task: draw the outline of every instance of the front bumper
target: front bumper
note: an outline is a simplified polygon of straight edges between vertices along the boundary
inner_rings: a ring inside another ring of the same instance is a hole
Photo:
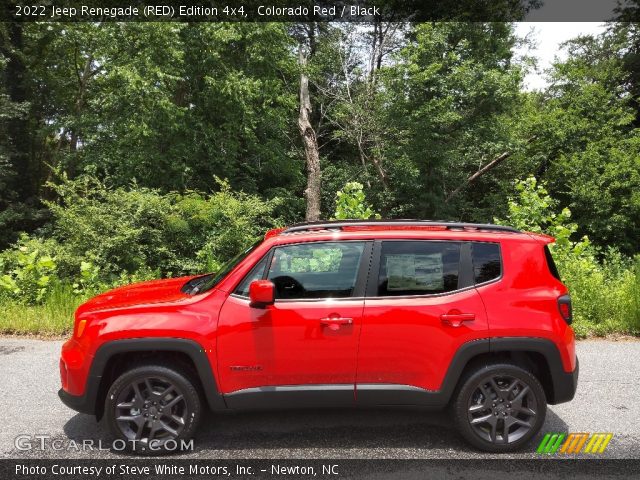
[[[58,395],[62,402],[68,407],[78,412],[92,415],[96,414],[95,396],[89,399],[87,394],[81,395],[72,395],[61,388],[58,392]]]
[[[101,376],[92,375],[90,371],[93,360],[93,356],[87,353],[85,348],[76,340],[72,338],[63,345],[60,358],[59,364],[62,387],[58,392],[58,396],[66,406],[81,413],[96,414],[98,408],[96,402],[101,381]]]

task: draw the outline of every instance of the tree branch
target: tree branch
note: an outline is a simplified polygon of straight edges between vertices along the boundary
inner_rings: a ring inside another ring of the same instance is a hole
[[[448,195],[445,200],[445,203],[447,203],[469,185],[477,180],[478,178],[494,168],[512,155],[513,151],[506,151],[499,155],[486,165],[469,177],[467,179],[463,184],[459,186]],[[537,138],[536,134],[528,139],[525,143],[525,146],[533,142]]]

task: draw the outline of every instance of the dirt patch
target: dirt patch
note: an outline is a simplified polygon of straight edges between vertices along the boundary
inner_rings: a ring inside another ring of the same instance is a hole
[[[20,352],[25,350],[25,346],[0,346],[0,355],[10,355],[14,353]]]
[[[580,339],[576,341],[603,341],[626,342],[640,342],[640,337],[636,336],[621,334],[610,334],[605,336],[591,336]]]
[[[0,333],[0,339],[17,339],[40,340],[67,340],[71,334],[66,334],[62,335],[58,334],[50,334],[38,333],[40,334],[26,333],[22,334],[16,333]]]

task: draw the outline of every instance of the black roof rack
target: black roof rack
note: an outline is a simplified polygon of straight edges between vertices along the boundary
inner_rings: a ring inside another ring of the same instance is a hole
[[[441,221],[406,219],[394,219],[392,220],[347,220],[325,221],[301,223],[293,225],[285,229],[281,234],[318,230],[339,230],[344,227],[355,226],[434,226],[445,227],[452,230],[463,229],[469,229],[517,233],[522,232],[512,227],[490,224],[469,223],[449,221]]]

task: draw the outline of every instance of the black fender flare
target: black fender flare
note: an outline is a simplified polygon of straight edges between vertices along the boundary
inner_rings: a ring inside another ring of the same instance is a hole
[[[223,410],[227,408],[223,397],[219,391],[213,370],[203,347],[195,341],[181,338],[151,337],[153,338],[138,338],[108,341],[101,345],[95,353],[90,369],[84,394],[80,396],[73,396],[63,390],[59,390],[59,396],[67,406],[81,412],[95,415],[100,413],[101,409],[98,403],[102,380],[106,368],[110,360],[116,355],[124,353],[149,352],[157,351],[162,352],[178,352],[186,354],[193,362],[198,376],[203,388],[203,393],[211,410]]]
[[[554,342],[548,339],[536,337],[496,337],[471,341],[463,344],[455,354],[443,381],[441,388],[437,393],[440,403],[447,403],[453,394],[463,372],[469,362],[479,355],[505,352],[509,353],[520,352],[539,353],[545,358],[549,371],[552,390],[551,394],[547,400],[548,404],[556,404],[570,401],[574,397],[577,385],[579,366],[576,358],[576,369],[572,372],[565,372],[560,353]]]
[[[577,386],[579,371],[579,364],[576,356],[576,366],[574,372],[565,372],[560,352],[554,342],[548,339],[543,338],[521,337],[501,337],[490,339],[490,350],[492,353],[505,351],[512,352],[533,352],[541,354],[546,360],[549,371],[552,389],[551,396],[546,400],[550,404],[555,404],[567,402],[573,399]]]

